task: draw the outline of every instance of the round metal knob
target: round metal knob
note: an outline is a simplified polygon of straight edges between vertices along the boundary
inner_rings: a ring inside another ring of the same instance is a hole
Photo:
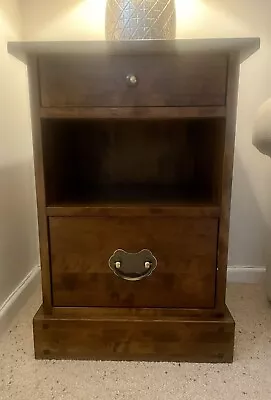
[[[115,262],[115,267],[118,269],[120,269],[121,265],[121,263],[122,262],[119,261]]]
[[[132,86],[136,86],[138,82],[138,80],[136,76],[132,74],[128,74],[126,78],[128,85]]]
[[[151,263],[148,261],[146,261],[145,264],[145,268],[148,269],[151,267]]]

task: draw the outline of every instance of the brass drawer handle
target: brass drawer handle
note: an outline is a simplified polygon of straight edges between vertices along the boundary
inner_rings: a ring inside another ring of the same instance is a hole
[[[121,278],[125,280],[133,281],[137,281],[142,279],[152,274],[157,265],[157,260],[150,250],[146,249],[141,250],[137,253],[129,253],[121,249],[117,249],[109,259],[109,266],[114,273]]]
[[[126,81],[129,86],[136,86],[138,83],[138,78],[135,76],[137,75],[129,74],[126,77]]]

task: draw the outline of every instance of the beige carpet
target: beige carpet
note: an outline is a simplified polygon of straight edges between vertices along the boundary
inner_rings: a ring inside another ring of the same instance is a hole
[[[65,399],[70,400],[114,399],[145,400],[225,400],[271,400],[271,308],[265,298],[262,287],[258,285],[240,285],[234,284],[229,286],[228,295],[228,304],[236,320],[236,341],[235,360],[233,364],[200,364],[116,362],[58,361],[35,361],[33,357],[33,349],[31,320],[39,304],[39,293],[34,297],[21,312],[10,331],[0,339],[0,399],[25,400]]]

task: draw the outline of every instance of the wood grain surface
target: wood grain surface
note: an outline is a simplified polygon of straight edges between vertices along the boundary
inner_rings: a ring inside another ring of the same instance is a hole
[[[41,309],[36,315],[34,319],[35,356],[39,359],[82,359],[168,361],[211,362],[232,362],[233,358],[234,330],[234,321],[227,310],[224,318],[177,318],[132,317],[128,314],[118,318],[112,317],[110,313],[86,318],[44,316]]]
[[[188,106],[180,107],[67,107],[64,106],[60,107],[40,107],[40,117],[46,119],[75,119],[79,120],[81,119],[102,120],[106,119],[121,120],[131,119],[136,120],[158,120],[162,121],[166,119],[206,118],[222,118],[226,116],[226,107],[222,106],[210,107],[206,107],[202,106],[198,107],[186,107]]]
[[[96,55],[90,56],[40,56],[39,61],[41,96],[41,103],[43,107],[79,106],[107,107],[178,106],[221,106],[225,105],[227,65],[227,55],[208,55],[194,54],[164,57],[163,55],[125,56]],[[128,86],[126,78],[129,74],[136,76],[138,82],[136,86]]]
[[[53,299],[54,306],[96,306],[119,307],[173,307],[210,308],[214,306],[215,296],[217,220],[206,218],[194,218],[188,219],[171,217],[103,218],[50,217],[49,221],[51,258]],[[130,282],[117,277],[108,266],[108,261],[111,255],[120,248],[128,252],[138,252],[143,249],[149,249],[157,259],[158,265],[152,275],[138,282]]]
[[[189,203],[180,205],[177,204],[167,205],[160,203],[150,205],[134,203],[120,204],[116,203],[110,205],[102,202],[96,203],[80,203],[76,204],[73,202],[60,203],[47,207],[47,216],[70,217],[70,216],[79,217],[89,216],[96,217],[149,217],[174,217],[172,216],[189,218],[200,217],[218,218],[220,215],[220,209],[217,205],[204,204],[204,201],[201,205],[197,199],[194,204],[190,201]]]

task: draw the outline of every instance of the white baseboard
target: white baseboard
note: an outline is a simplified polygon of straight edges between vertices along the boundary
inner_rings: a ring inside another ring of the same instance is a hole
[[[35,291],[40,283],[40,267],[36,266],[29,273],[10,295],[4,303],[4,304],[0,306],[0,336],[8,328],[11,323],[13,319],[31,296]]]
[[[229,266],[228,268],[227,279],[228,277],[228,282],[233,283],[258,283],[263,281],[264,279],[266,268],[264,267],[241,266]]]

